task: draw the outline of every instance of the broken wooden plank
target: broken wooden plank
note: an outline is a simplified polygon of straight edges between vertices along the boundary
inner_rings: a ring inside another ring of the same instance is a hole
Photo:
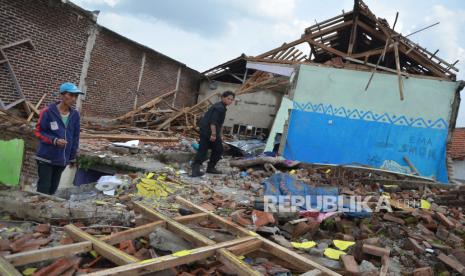
[[[123,141],[138,140],[146,142],[175,142],[179,141],[179,139],[175,137],[154,137],[150,136],[132,135],[126,135],[120,134],[122,135],[106,134],[93,134],[81,133],[80,138],[81,139],[106,139],[110,141]]]
[[[148,108],[152,107],[161,102],[163,99],[172,95],[177,91],[175,90],[173,90],[169,92],[159,96],[142,105],[134,110],[131,111],[115,119],[120,121],[125,120],[130,118],[139,112],[140,112],[145,109]]]
[[[46,248],[35,250],[27,251],[5,256],[5,259],[15,266],[19,266],[53,259],[84,253],[92,250],[92,243],[89,241],[85,241],[77,243]]]
[[[88,241],[84,241],[68,245],[64,245],[41,249],[28,251],[5,256],[7,260],[17,266],[32,263],[73,255],[88,252],[92,249],[92,243]],[[125,240],[133,239],[148,235],[157,227],[163,227],[166,223],[163,221],[157,221],[152,223],[143,225],[135,228],[130,229],[106,236],[100,239],[101,240],[111,245],[117,244]],[[207,219],[208,214],[199,213],[185,216],[176,217],[173,219],[179,222],[186,223],[201,221]]]
[[[403,156],[403,158],[413,172],[414,174],[419,175],[420,175],[420,174],[414,165],[408,157],[409,156]]]
[[[181,256],[175,256],[178,254],[172,254],[156,258],[146,260],[131,264],[125,265],[88,274],[90,276],[117,275],[137,275],[149,272],[155,272],[200,260],[213,256],[217,251],[218,249],[225,248],[248,242],[253,241],[254,237],[245,237],[233,240],[202,247],[193,249],[186,251],[187,255]]]
[[[150,214],[151,217],[156,217],[156,218],[166,222],[167,226],[166,228],[170,231],[178,235],[191,242],[200,246],[205,245],[210,245],[215,243],[215,242],[207,238],[195,231],[170,218],[167,216],[156,211],[151,208],[140,203],[134,202],[134,210],[135,210],[143,214]]]
[[[47,95],[47,93],[44,93],[42,97],[40,99],[35,106],[35,108],[37,111],[40,107],[40,106]],[[34,115],[32,112],[27,119],[27,120],[29,123],[32,119]]]
[[[263,248],[275,256],[294,264],[295,264],[304,272],[316,268],[328,275],[341,275],[327,268],[308,258],[302,256],[297,253],[275,243],[255,233],[223,218],[223,217],[217,215],[177,195],[176,201],[187,208],[194,212],[199,212],[208,213],[211,221],[221,226],[238,235],[246,235],[256,237],[263,242]]]
[[[398,83],[400,96],[400,100],[403,101],[404,99],[403,82],[401,73],[399,53],[398,47],[398,43],[396,41],[394,44],[394,48],[395,58],[396,68],[398,79]]]
[[[17,270],[16,270],[14,266],[4,258],[0,256],[0,275],[9,276],[22,276],[22,274]]]
[[[135,263],[139,261],[138,259],[102,241],[83,231],[74,225],[70,224],[65,226],[64,229],[69,236],[74,240],[79,241],[90,241],[92,244],[92,248],[98,253],[107,259],[118,265],[122,265],[131,263]]]
[[[167,229],[172,232],[197,245],[202,246],[214,245],[215,241],[212,240],[185,226],[165,215],[152,209],[149,207],[139,203],[134,203],[134,208],[139,211],[162,220],[167,223]],[[225,249],[219,249],[217,252],[218,259],[225,265],[242,276],[249,275],[253,275],[258,276],[260,274],[247,264],[243,262],[236,256],[230,252]]]

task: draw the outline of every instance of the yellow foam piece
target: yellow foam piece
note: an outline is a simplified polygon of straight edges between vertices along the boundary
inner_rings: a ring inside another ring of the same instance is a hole
[[[324,251],[324,255],[330,259],[339,260],[339,259],[341,255],[345,255],[346,253],[343,251],[338,250],[330,248],[326,248]]]
[[[249,234],[252,236],[257,236],[259,235],[255,232],[251,231],[249,231]]]
[[[430,201],[429,203],[427,200],[423,200],[423,198],[420,203],[420,208],[423,209],[430,209],[431,207]]]
[[[97,252],[94,250],[93,250],[89,252],[94,258],[97,258],[99,256]]]
[[[294,169],[289,172],[291,174],[295,174],[296,173],[296,169],[295,171]]]
[[[355,242],[351,241],[337,240],[333,240],[333,244],[336,245],[334,246],[341,250],[346,250],[351,246],[355,244]]]
[[[301,249],[308,249],[312,248],[317,245],[316,244],[314,241],[309,241],[305,242],[301,242],[303,243],[297,242],[291,242],[294,248]]]
[[[154,175],[154,173],[148,173],[146,177],[146,178],[151,179]]]
[[[187,256],[188,255],[192,254],[192,250],[180,250],[182,251],[178,251],[172,254],[172,256],[179,257]]]
[[[24,270],[22,272],[23,275],[28,276],[33,275],[34,273],[37,269],[38,268],[34,268],[30,267],[31,268],[27,268]]]

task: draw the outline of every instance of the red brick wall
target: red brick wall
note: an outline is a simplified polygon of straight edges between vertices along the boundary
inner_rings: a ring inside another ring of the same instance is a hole
[[[0,0],[0,46],[30,38],[35,46],[34,50],[23,45],[8,49],[6,53],[11,63],[26,98],[35,104],[45,92],[49,94],[42,106],[58,100],[58,86],[65,81],[79,83],[87,43],[90,31],[96,24],[92,19],[92,15],[69,4],[64,4],[59,0]],[[178,67],[182,67],[180,86],[176,102],[177,106],[194,105],[200,74],[180,63],[163,55],[122,37],[102,27],[98,27],[98,31],[86,80],[87,86],[87,94],[83,104],[83,116],[112,117],[123,114],[132,109],[138,80],[142,54],[146,51],[146,62],[140,89],[139,106],[157,96],[175,89]],[[19,99],[12,80],[4,65],[0,64],[0,98],[7,104]],[[33,159],[35,145],[26,140],[27,148],[21,181],[29,183],[37,176],[36,165]]]
[[[457,128],[453,130],[451,143],[449,145],[449,153],[452,158],[453,159],[457,159],[461,160],[465,159],[465,128]]]
[[[90,24],[94,24],[92,21],[69,6],[63,4],[59,1],[33,0],[0,0],[0,46],[30,38],[35,46],[35,51],[23,45],[10,48],[5,51],[7,56],[10,60],[26,98],[35,104],[45,92],[49,94],[44,103],[46,104],[56,100],[57,96],[50,93],[55,92],[64,80],[78,83],[80,74],[88,35],[87,31]],[[15,90],[10,76],[6,76],[5,63],[0,68],[0,98],[8,103],[20,98]]]
[[[87,80],[88,93],[83,105],[83,116],[115,117],[132,110],[136,94],[143,53],[146,53],[144,68],[138,95],[138,106],[152,99],[175,89],[178,70],[182,66],[179,95],[181,95],[176,101],[176,106],[184,106],[193,105],[196,100],[197,87],[200,77],[199,73],[161,54],[134,43],[104,28],[99,28],[95,45],[93,49]]]

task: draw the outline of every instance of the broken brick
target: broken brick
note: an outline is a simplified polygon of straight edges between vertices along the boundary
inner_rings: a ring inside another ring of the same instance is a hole
[[[341,257],[346,273],[345,275],[354,276],[359,274],[360,273],[357,262],[355,261],[354,256],[350,255],[342,255]]]
[[[215,206],[210,203],[206,202],[203,203],[199,206],[209,211],[213,211],[217,208]]]
[[[381,257],[390,255],[390,249],[379,247],[367,244],[363,244],[362,250],[363,252],[364,253],[372,255]]]
[[[416,254],[420,254],[420,253],[424,252],[424,248],[414,239],[409,237],[407,240],[406,245],[406,249],[414,251]]]
[[[144,260],[150,258],[150,254],[148,249],[146,248],[142,248],[138,250],[134,255],[137,259]]]
[[[453,249],[451,253],[460,263],[465,264],[465,249]]]
[[[252,220],[254,225],[259,228],[260,227],[264,226],[271,223],[275,223],[275,220],[273,214],[257,210],[253,210],[252,213]]]
[[[71,237],[66,236],[64,237],[60,240],[60,244],[63,245],[71,244],[75,242],[70,238]]]
[[[433,276],[433,271],[431,267],[421,267],[423,268],[418,268],[413,271],[413,276]]]
[[[449,235],[449,231],[444,226],[440,225],[437,229],[436,234],[436,236],[440,239],[444,241],[447,240],[447,239]]]
[[[455,225],[452,221],[447,218],[443,213],[437,212],[436,213],[436,217],[440,220],[442,224],[449,228],[453,228]]]
[[[252,221],[251,220],[244,217],[244,214],[245,210],[241,209],[236,211],[235,210],[232,214],[231,212],[231,217],[233,221],[243,226],[252,225]]]
[[[292,235],[293,238],[301,237],[301,236],[306,234],[310,236],[313,236],[319,229],[320,223],[316,221],[310,221],[306,222],[301,222],[297,224],[294,228]]]
[[[78,265],[81,259],[79,257],[76,257],[72,258],[61,258],[57,260],[50,265],[45,267],[34,273],[34,276],[56,276],[61,275],[68,270],[74,266]]]
[[[11,242],[7,239],[1,239],[0,237],[0,251],[6,251],[10,250],[10,246]]]
[[[465,265],[464,267],[461,263],[454,259],[448,256],[443,253],[442,253],[438,255],[438,259],[442,261],[444,263],[458,272],[462,274],[465,274]]]
[[[394,216],[388,213],[386,213],[383,217],[383,219],[389,221],[397,223],[403,225],[405,225],[405,221],[402,219]]]
[[[131,255],[135,254],[137,251],[132,240],[128,240],[120,242],[119,249]]]
[[[39,224],[35,227],[34,231],[39,233],[46,234],[50,233],[50,228],[51,228],[49,224]]]

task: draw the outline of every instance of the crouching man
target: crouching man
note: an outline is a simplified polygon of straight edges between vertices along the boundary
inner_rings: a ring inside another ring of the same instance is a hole
[[[63,83],[60,87],[60,93],[61,101],[49,105],[41,110],[38,121],[36,125],[35,134],[40,141],[36,157],[38,168],[38,172],[39,178],[37,186],[37,191],[42,193],[51,195],[55,193],[58,187],[62,172],[69,163],[72,167],[76,162],[76,155],[79,143],[80,127],[80,113],[73,108],[79,94],[84,94],[72,83]]]
[[[215,167],[218,161],[220,160],[223,153],[222,136],[222,131],[226,113],[226,107],[233,103],[235,96],[234,92],[226,91],[221,96],[221,101],[216,103],[211,106],[201,119],[199,124],[200,128],[200,137],[199,148],[192,167],[192,177],[198,177],[204,174],[200,171],[201,164],[207,159],[208,148],[212,150],[206,173],[221,174]]]

